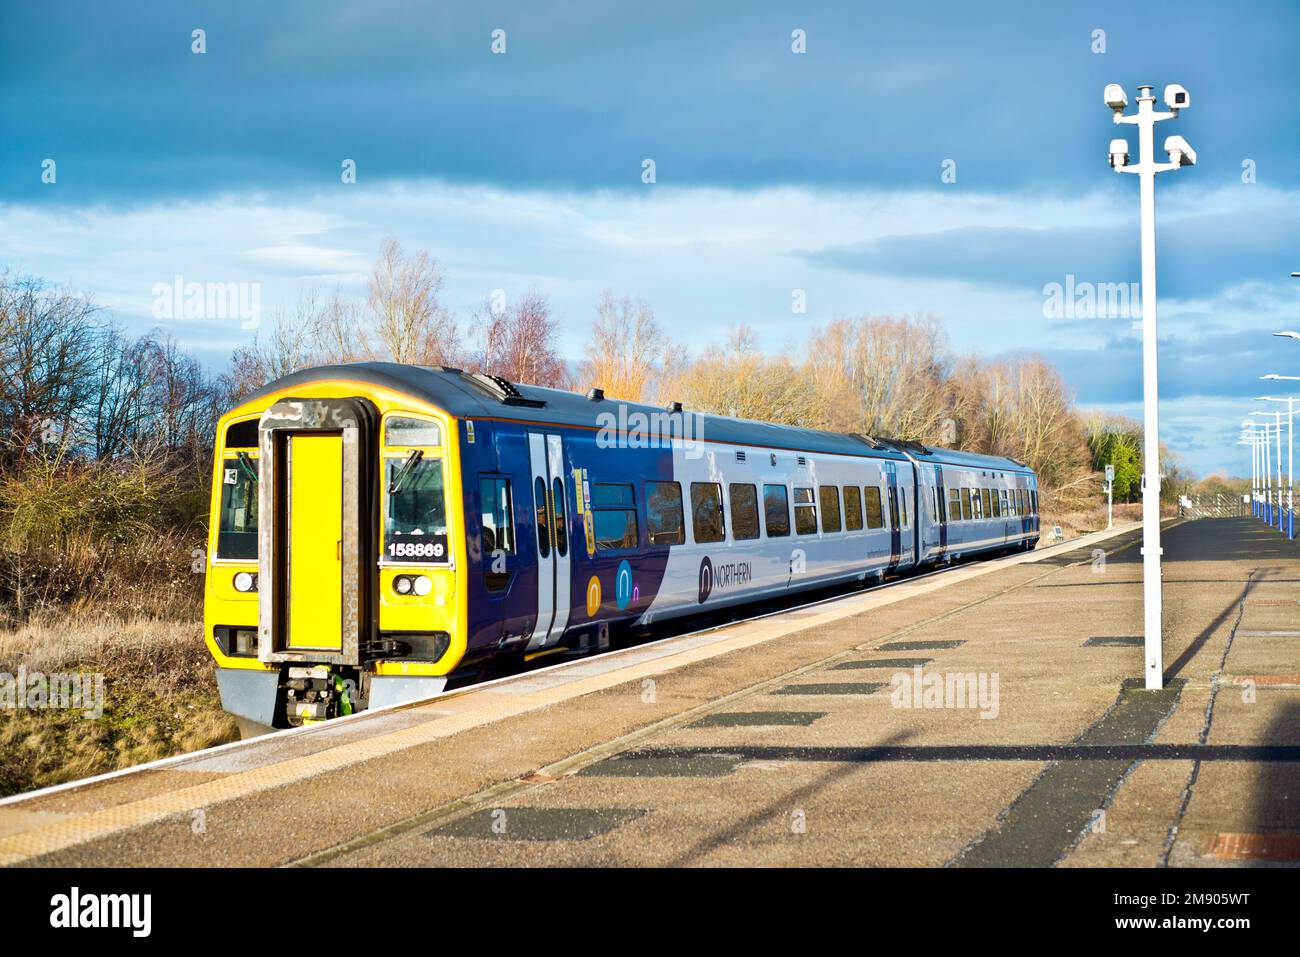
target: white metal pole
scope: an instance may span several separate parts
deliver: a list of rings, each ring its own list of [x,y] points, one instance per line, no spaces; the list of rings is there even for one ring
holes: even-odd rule
[[[1293,457],[1294,401],[1293,397],[1288,397],[1288,474],[1287,497],[1287,520],[1286,533],[1289,539],[1292,535],[1294,518],[1293,513]]]
[[[1141,289],[1143,304],[1144,455],[1143,522],[1145,688],[1157,690],[1163,687],[1161,548],[1160,539],[1160,477],[1158,409],[1155,220],[1154,96],[1152,87],[1141,87],[1138,104],[1141,258]]]
[[[1280,410],[1274,414],[1276,420],[1275,424],[1277,453],[1276,466],[1278,495],[1277,526],[1281,531],[1282,525],[1282,498],[1281,493],[1282,489],[1281,478],[1281,420]]]
[[[1272,474],[1270,438],[1266,422],[1263,427],[1262,438],[1266,507],[1265,520],[1271,522],[1271,514],[1273,501],[1272,494]]]
[[[1255,429],[1251,429],[1251,515],[1260,515],[1260,442],[1255,436]]]

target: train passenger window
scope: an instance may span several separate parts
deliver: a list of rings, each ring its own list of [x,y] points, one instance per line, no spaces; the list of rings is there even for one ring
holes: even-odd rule
[[[1005,516],[1009,514],[1008,499],[1008,491],[1002,488],[999,492],[999,502],[998,515]]]
[[[960,491],[956,488],[949,488],[948,521],[953,522],[961,520],[961,504]]]
[[[991,505],[991,489],[985,488],[981,490],[982,505],[984,517],[988,518],[993,516]]]
[[[230,560],[256,560],[258,556],[258,461],[242,453],[237,457],[224,458],[222,468],[223,480],[217,548],[217,558]]]
[[[843,491],[844,497],[844,514],[846,531],[854,531],[863,529],[863,519],[860,487],[854,486],[846,486]]]
[[[435,447],[441,445],[441,430],[438,424],[429,420],[400,416],[390,416],[385,423],[385,447]]]
[[[786,487],[782,485],[764,485],[764,510],[766,534],[768,538],[789,536],[790,530],[788,493]]]
[[[971,496],[969,488],[961,488],[961,516],[963,520],[970,520],[972,517]]]
[[[411,456],[386,459],[387,473],[385,487],[387,491],[387,509],[384,527],[384,558],[389,561],[445,564],[450,561],[448,543],[442,462],[436,458],[419,457],[419,452],[413,452]]]
[[[891,486],[887,491],[889,521],[890,527],[895,529],[900,528],[897,489]]]
[[[1031,500],[1031,509],[1030,507],[1031,514],[1037,515],[1039,511],[1039,498],[1038,493],[1035,489],[1030,492]]]
[[[795,527],[796,533],[801,535],[816,534],[817,530],[816,508],[813,489],[796,487],[794,491],[795,511]]]
[[[980,489],[976,488],[971,490],[972,508],[972,518],[978,520],[982,518],[983,514],[980,495]]]
[[[900,520],[899,524],[901,528],[907,528],[908,524],[907,495],[900,490],[899,497],[899,506]]]
[[[835,485],[823,485],[818,488],[822,514],[822,524],[823,532],[828,533],[839,532],[841,527],[839,489]]]
[[[731,484],[729,488],[732,534],[734,540],[749,540],[759,538],[759,524],[756,486],[751,484]]]
[[[567,554],[567,538],[566,505],[563,482],[558,477],[553,480],[552,492],[554,527],[554,539],[557,555],[564,558]]]
[[[874,486],[866,486],[864,490],[866,501],[867,528],[872,529],[883,528],[884,522],[880,489]]]
[[[482,536],[482,549],[485,562],[489,562],[491,557],[498,553],[513,554],[515,550],[512,508],[509,479],[500,477],[480,477],[480,505]]]
[[[646,482],[646,502],[648,538],[651,545],[677,545],[685,542],[684,517],[680,482]]]
[[[591,496],[595,542],[598,550],[615,550],[636,548],[638,543],[638,527],[632,485],[610,483],[592,485]]]
[[[534,504],[536,516],[536,525],[539,553],[544,560],[550,556],[550,530],[547,511],[547,502],[546,485],[542,478],[536,477],[534,487]]]
[[[1022,490],[1022,502],[1026,513],[1033,514],[1037,512],[1037,493],[1026,490]]]
[[[715,483],[691,483],[691,492],[694,542],[707,543],[722,541],[725,537],[724,521],[721,490],[721,486]]]

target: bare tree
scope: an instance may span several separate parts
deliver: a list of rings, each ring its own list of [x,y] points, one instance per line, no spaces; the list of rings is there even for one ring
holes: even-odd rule
[[[72,433],[76,416],[93,394],[101,331],[96,308],[88,298],[50,289],[34,278],[15,278],[7,273],[0,276],[0,432],[8,439],[12,455],[49,443],[42,440],[53,428],[62,433]]]
[[[805,369],[815,389],[821,393],[826,414],[822,427],[838,431],[854,431],[929,442],[941,441],[950,412],[946,404],[943,387],[950,364],[943,332],[934,318],[919,319],[886,317],[837,319],[808,339]]]
[[[548,301],[538,293],[530,291],[516,302],[494,312],[489,303],[475,319],[481,341],[481,347],[473,362],[483,372],[499,375],[510,380],[559,389],[568,385],[568,373],[557,351],[558,321],[552,316]]]
[[[599,300],[579,376],[585,385],[601,387],[607,396],[633,402],[650,401],[662,380],[665,368],[681,363],[683,350],[669,339],[656,321],[653,310],[643,298],[619,297],[607,289]]]
[[[460,352],[459,339],[455,319],[439,302],[438,295],[443,284],[443,275],[437,262],[423,249],[408,257],[395,238],[384,240],[368,288],[368,305],[374,321],[376,337],[394,362],[429,365],[449,364]]]

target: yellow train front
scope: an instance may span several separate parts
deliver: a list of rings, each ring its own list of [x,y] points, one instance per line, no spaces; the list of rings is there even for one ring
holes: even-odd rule
[[[215,660],[223,707],[236,716],[245,736],[436,694],[465,655],[463,510],[446,506],[461,501],[455,419],[402,379],[402,368],[358,365],[297,375],[275,384],[225,415],[218,424],[205,600],[205,638]]]

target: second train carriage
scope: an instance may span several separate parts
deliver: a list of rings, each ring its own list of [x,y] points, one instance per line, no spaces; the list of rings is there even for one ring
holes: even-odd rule
[[[640,624],[976,555],[1032,548],[1039,538],[1036,475],[1021,462],[900,442],[697,414],[530,386],[447,368],[361,363],[309,369],[276,381],[222,417],[218,427],[205,610],[206,642],[215,660],[223,704],[249,733],[433,695],[454,671],[491,658],[607,643],[610,626]]]

